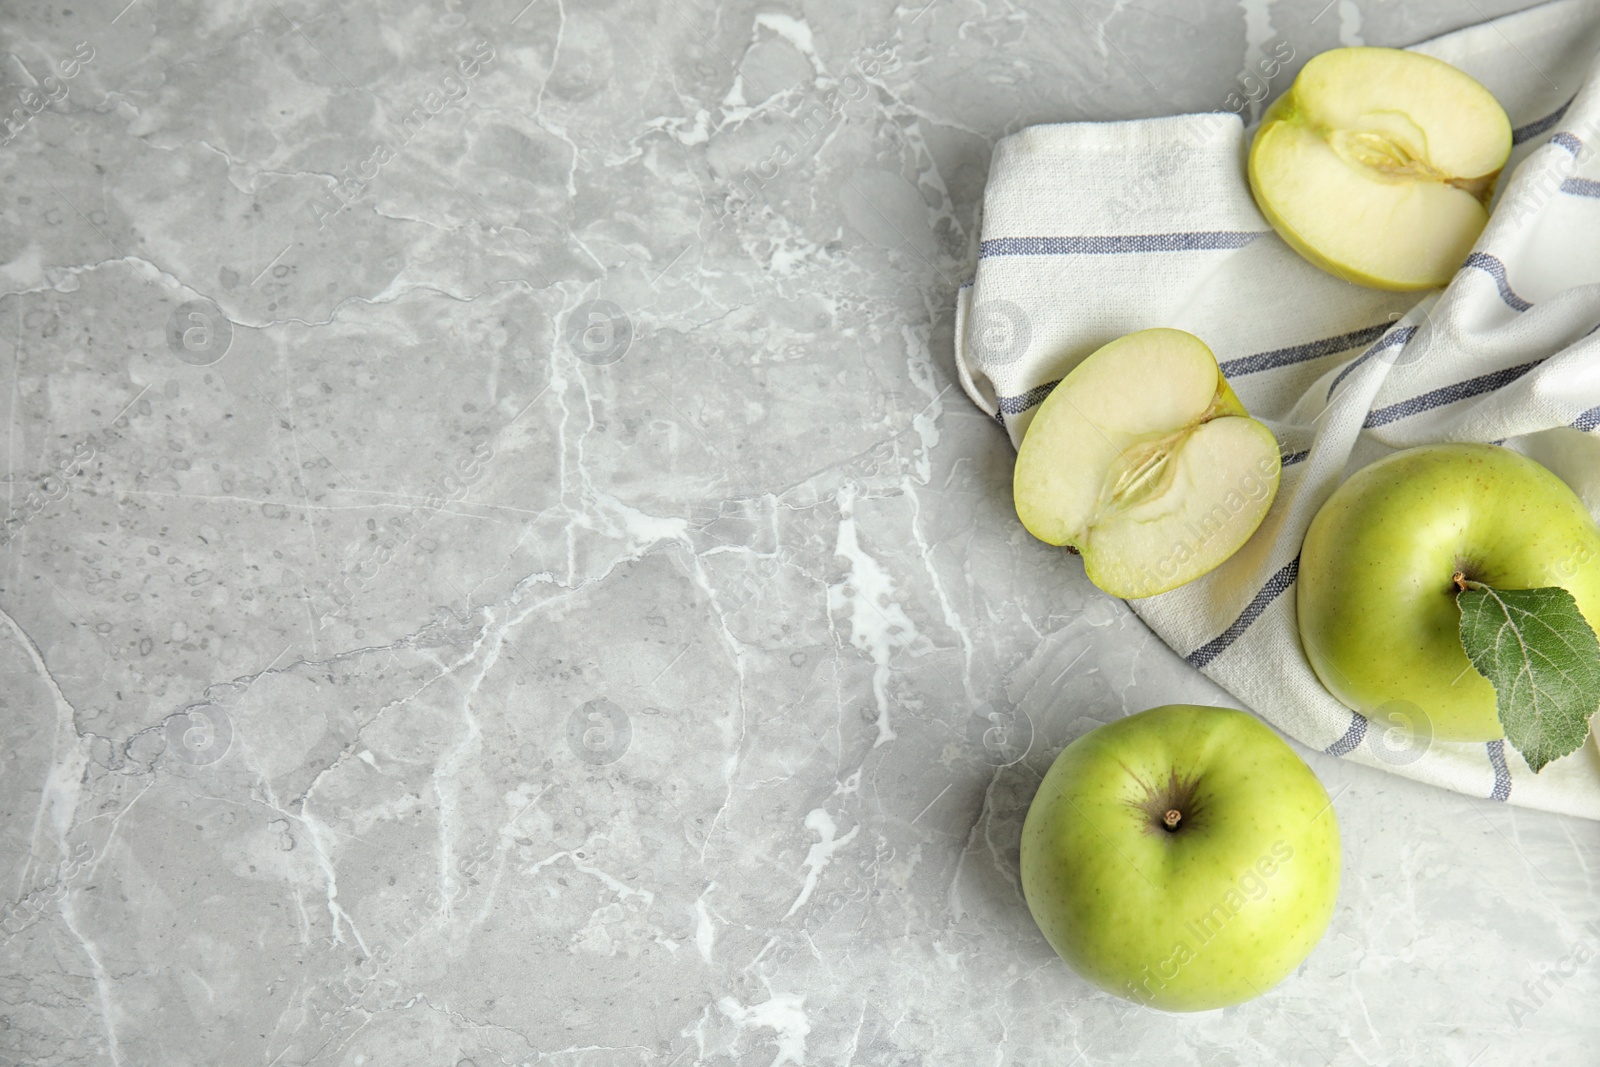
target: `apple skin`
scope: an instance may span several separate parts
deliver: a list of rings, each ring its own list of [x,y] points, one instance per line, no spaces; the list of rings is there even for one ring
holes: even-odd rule
[[[1503,737],[1493,685],[1473,668],[1461,644],[1455,572],[1502,590],[1559,586],[1569,591],[1592,628],[1600,624],[1600,530],[1572,489],[1540,464],[1510,449],[1486,444],[1451,443],[1418,447],[1399,452],[1359,470],[1335,490],[1312,521],[1302,546],[1297,595],[1298,628],[1308,660],[1328,691],[1348,706],[1368,716],[1396,701],[1421,712],[1433,737],[1453,741],[1486,741]]]
[[[1246,712],[1211,707],[1167,704],[1097,728],[1065,747],[1047,772],[1025,818],[1020,851],[1021,885],[1031,913],[1049,943],[1077,973],[1109,992],[1161,1010],[1182,1012],[1223,1008],[1262,994],[1296,969],[1320,940],[1333,914],[1341,870],[1340,835],[1328,795],[1314,773],[1276,733]],[[1172,805],[1183,813],[1175,832],[1165,830],[1160,815]]]

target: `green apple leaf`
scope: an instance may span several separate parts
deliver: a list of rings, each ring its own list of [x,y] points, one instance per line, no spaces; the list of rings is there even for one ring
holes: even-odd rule
[[[1474,668],[1492,683],[1496,691],[1498,715],[1507,738],[1536,773],[1550,762],[1576,751],[1586,741],[1590,718],[1600,707],[1600,643],[1569,592],[1559,586],[1520,590],[1502,590],[1458,577],[1461,641]]]

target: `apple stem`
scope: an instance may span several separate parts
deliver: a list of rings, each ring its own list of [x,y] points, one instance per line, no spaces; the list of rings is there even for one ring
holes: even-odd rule
[[[1468,578],[1463,571],[1458,570],[1453,575],[1452,579],[1459,592],[1465,591],[1471,588],[1477,588],[1481,587],[1481,583],[1475,582]]]
[[[1164,814],[1162,818],[1163,824],[1168,831],[1172,831],[1176,830],[1181,820],[1181,812],[1176,809],[1169,809]]]

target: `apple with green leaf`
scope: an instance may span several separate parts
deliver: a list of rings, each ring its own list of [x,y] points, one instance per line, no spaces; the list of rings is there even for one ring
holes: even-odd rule
[[[1505,111],[1487,89],[1459,69],[1427,55],[1389,48],[1353,47],[1328,50],[1307,62],[1288,91],[1269,107],[1251,144],[1247,175],[1259,209],[1281,237],[1312,263],[1350,282],[1392,290],[1415,290],[1445,285],[1461,266],[1487,222],[1494,185],[1512,147],[1512,130]]]
[[[1432,735],[1443,740],[1484,741],[1505,737],[1535,771],[1582,746],[1600,701],[1600,646],[1593,631],[1600,622],[1600,529],[1571,488],[1535,461],[1499,445],[1452,443],[1408,448],[1359,470],[1336,489],[1311,522],[1301,551],[1297,612],[1302,645],[1316,674],[1334,697],[1369,717],[1398,701],[1420,710]]]
[[[1014,505],[1022,522],[1033,535],[1051,544],[1071,546],[1082,555],[1089,580],[1113,595],[1128,598],[1147,597],[1170,590],[1212,570],[1237,551],[1263,520],[1277,491],[1281,464],[1279,447],[1271,430],[1250,416],[1222,374],[1214,354],[1197,336],[1177,329],[1152,328],[1125,335],[1090,354],[1056,385],[1034,416],[1019,447],[1013,478]]]
[[[1299,966],[1323,935],[1334,909],[1341,868],[1340,834],[1329,797],[1314,773],[1280,737],[1250,714],[1223,708],[1168,704],[1096,728],[1068,745],[1048,770],[1026,814],[1020,848],[1020,880],[1030,912],[1049,943],[1082,977],[1119,996],[1167,1011],[1196,1011],[1229,1006],[1262,994]]]

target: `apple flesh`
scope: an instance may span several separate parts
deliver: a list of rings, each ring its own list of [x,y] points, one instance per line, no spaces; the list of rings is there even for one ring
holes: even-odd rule
[[[1288,91],[1268,109],[1253,140],[1248,163],[1249,181],[1259,208],[1281,237],[1312,263],[1348,281],[1383,289],[1414,290],[1445,285],[1460,267],[1488,220],[1488,203],[1511,148],[1511,127],[1505,111],[1487,89],[1452,65],[1425,55],[1388,48],[1339,48],[1311,58]]]
[[[1276,733],[1248,714],[1223,708],[1171,705],[1148,710],[1095,729],[1064,748],[1043,779],[1024,822],[1020,856],[1021,883],[1030,912],[1049,943],[1082,977],[1119,996],[1167,1011],[1198,1011],[1236,1004],[1265,992],[1297,967],[1320,940],[1333,914],[1341,868],[1339,832],[1327,793],[1312,771]]]
[[[1314,517],[1302,545],[1296,609],[1303,648],[1318,678],[1339,701],[1370,717],[1395,701],[1421,711],[1434,738],[1457,741],[1489,741],[1503,736],[1494,686],[1473,668],[1461,643],[1455,574],[1504,590],[1560,586],[1572,594],[1590,627],[1600,627],[1600,530],[1572,489],[1540,464],[1507,448],[1483,444],[1453,443],[1410,448],[1362,468],[1337,488]]]
[[[1046,398],[1025,433],[1015,464],[1013,494],[1019,518],[1033,535],[1053,545],[1072,545],[1083,557],[1088,577],[1103,590],[1124,598],[1146,597],[1170,590],[1208,572],[1232,555],[1258,527],[1277,492],[1281,455],[1272,431],[1249,415],[1225,379],[1211,350],[1196,336],[1176,329],[1141,330],[1103,346],[1072,370]]]

